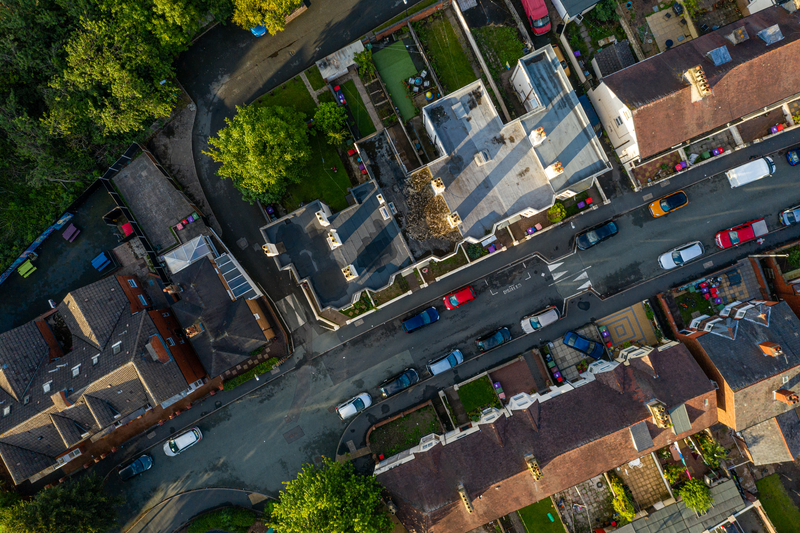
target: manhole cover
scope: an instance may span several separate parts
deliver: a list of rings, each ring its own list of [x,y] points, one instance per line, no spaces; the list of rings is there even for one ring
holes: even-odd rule
[[[304,433],[302,429],[298,426],[284,433],[283,436],[287,443],[290,444],[295,441],[303,437]]]
[[[243,237],[236,241],[237,245],[243,250],[247,247],[248,243],[246,239],[246,238]]]
[[[588,302],[580,301],[582,302],[578,302],[577,307],[582,310],[585,311],[589,309],[590,307],[590,303]]]

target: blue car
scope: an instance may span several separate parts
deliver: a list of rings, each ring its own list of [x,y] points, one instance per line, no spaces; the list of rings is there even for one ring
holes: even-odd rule
[[[500,345],[510,341],[512,337],[508,328],[507,327],[503,327],[489,334],[479,338],[476,340],[476,344],[479,350],[483,352],[490,350]]]
[[[571,331],[565,334],[563,338],[563,343],[568,346],[594,359],[599,360],[605,352],[604,347],[601,343],[587,339]]]
[[[153,464],[153,460],[151,456],[147,454],[140,457],[128,466],[119,471],[120,478],[124,482],[137,475],[151,468]]]
[[[786,154],[787,159],[789,164],[793,166],[800,164],[800,147],[795,147],[795,148],[788,150]]]
[[[250,30],[253,35],[257,37],[261,37],[265,35],[267,33],[266,26],[264,25],[258,25]]]
[[[439,320],[439,315],[437,311],[433,306],[408,319],[403,322],[403,329],[408,333],[414,331]]]

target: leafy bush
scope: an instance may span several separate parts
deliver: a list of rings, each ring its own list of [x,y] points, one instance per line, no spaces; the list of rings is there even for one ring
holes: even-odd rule
[[[372,58],[372,54],[371,50],[364,50],[354,55],[354,60],[358,67],[359,76],[365,77],[368,81],[374,78],[376,68]]]
[[[614,495],[614,499],[612,503],[614,509],[621,517],[620,526],[632,521],[635,514],[635,510],[630,493],[624,486],[621,479],[617,475],[612,472],[609,476],[611,483],[611,488]]]
[[[556,201],[554,205],[549,209],[547,214],[549,222],[555,223],[559,222],[565,218],[567,213],[565,208],[562,202]]]
[[[791,267],[796,268],[800,267],[800,249],[795,248],[790,251],[787,261]]]
[[[684,469],[680,465],[674,464],[669,464],[664,469],[664,476],[669,484],[673,485],[679,482],[684,473]]]
[[[687,481],[675,491],[683,500],[687,508],[691,509],[698,513],[703,513],[712,507],[714,501],[709,489],[701,479],[695,478]]]
[[[488,254],[488,250],[487,250],[478,244],[472,243],[466,247],[466,251],[467,255],[471,261],[479,258]]]
[[[593,18],[602,22],[610,22],[618,20],[619,16],[615,10],[617,4],[616,0],[601,0],[589,14]]]
[[[256,515],[252,511],[240,508],[228,508],[208,513],[201,516],[192,522],[188,528],[187,533],[204,533],[215,530],[223,530],[230,533],[246,533],[251,525],[256,521]]]
[[[319,132],[328,136],[328,140],[330,144],[337,145],[341,143],[346,136],[343,131],[345,126],[346,118],[346,113],[344,107],[340,107],[335,103],[328,102],[319,104],[314,116],[314,123],[315,127]]]
[[[719,468],[720,464],[720,461],[726,459],[728,455],[728,451],[720,444],[706,433],[698,433],[696,438],[705,459],[709,466],[714,469]]]
[[[260,375],[270,371],[279,361],[275,356],[266,361],[262,362],[246,372],[240,374],[229,380],[224,381],[224,390],[231,390],[248,381],[257,375]]]

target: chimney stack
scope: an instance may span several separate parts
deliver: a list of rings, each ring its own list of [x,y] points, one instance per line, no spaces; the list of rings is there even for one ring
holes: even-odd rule
[[[794,405],[798,403],[800,399],[796,393],[790,390],[784,389],[780,389],[774,392],[774,396],[776,400],[783,402],[789,405]]]
[[[783,355],[782,349],[780,345],[774,342],[770,342],[762,342],[758,345],[764,354],[766,356],[770,356],[775,357]]]

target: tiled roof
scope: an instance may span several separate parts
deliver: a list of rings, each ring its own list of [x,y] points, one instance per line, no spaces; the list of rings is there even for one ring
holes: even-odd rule
[[[125,294],[116,278],[112,276],[73,291],[69,293],[58,307],[59,313],[64,319],[73,335],[78,335],[96,348],[103,349],[110,337],[116,325],[123,313],[130,314],[130,302]]]
[[[613,73],[635,64],[636,60],[633,55],[628,41],[625,40],[611,44],[595,54],[593,59],[596,61],[602,76],[607,76]]]
[[[768,106],[800,92],[800,68],[794,68],[800,56],[800,33],[796,32],[800,13],[789,13],[782,7],[776,5],[654,56],[604,78],[603,82],[631,109],[641,157],[646,158]],[[692,88],[682,77],[686,70],[701,65],[713,93],[692,103]],[[767,46],[757,33],[776,24],[780,27],[784,39]],[[708,52],[726,46],[732,60],[718,66],[707,58]],[[726,37],[739,28],[745,28],[749,39],[734,46]]]
[[[746,312],[744,319],[738,320],[735,339],[707,332],[696,339],[733,391],[738,391],[772,376],[776,376],[800,364],[800,337],[796,335],[800,328],[800,321],[784,300],[774,305],[766,305],[760,304]],[[784,355],[779,357],[766,357],[758,344],[766,341],[778,343],[782,348]]]
[[[47,357],[49,350],[48,346],[34,322],[30,322],[26,324],[4,333],[0,334],[0,387],[17,401],[21,400],[39,366]]]
[[[0,441],[0,454],[10,473],[16,484],[19,484],[29,477],[51,466],[55,463],[56,457],[36,452],[32,450]]]
[[[173,275],[173,281],[181,285],[183,291],[180,295],[181,299],[171,307],[181,325],[188,326],[200,321],[205,331],[190,340],[209,375],[214,377],[249,358],[252,351],[266,344],[267,340],[245,300],[239,299],[232,301],[219,278],[210,260],[204,258],[195,262]]]
[[[414,459],[379,474],[376,479],[390,491],[399,509],[398,516],[407,528],[422,533],[428,531],[464,532],[567,488],[677,439],[672,429],[659,429],[652,424],[645,402],[656,397],[670,408],[685,402],[692,407],[687,411],[692,425],[691,432],[696,432],[717,422],[712,386],[683,344],[650,355],[659,373],[658,379],[632,366],[616,366],[614,380],[602,381],[598,379],[537,404],[539,425],[536,430],[524,411],[512,411],[513,416],[498,418],[491,432],[482,430],[467,434],[445,445],[439,444],[424,452],[416,453]],[[643,421],[653,441],[652,449],[636,450],[629,428]],[[543,471],[543,478],[534,482],[526,467],[524,456],[531,452]],[[467,513],[456,490],[459,483],[463,483],[474,505],[475,513]],[[619,388],[609,386],[610,382],[619,384]]]

